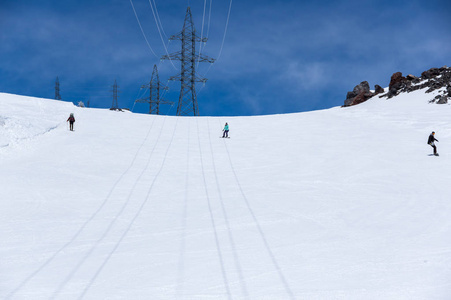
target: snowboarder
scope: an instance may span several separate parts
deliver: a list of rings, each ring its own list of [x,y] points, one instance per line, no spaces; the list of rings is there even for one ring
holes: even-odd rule
[[[73,131],[73,125],[75,121],[74,115],[72,112],[67,120],[68,123],[69,121],[70,127],[70,131]]]
[[[224,129],[223,130],[223,134],[222,138],[228,138],[228,136],[229,128],[228,123],[225,123]]]
[[[433,147],[434,151],[434,155],[437,156],[438,156],[437,150],[434,142],[436,141],[439,142],[435,137],[435,132],[432,132],[429,136],[428,140],[428,144],[432,147]]]

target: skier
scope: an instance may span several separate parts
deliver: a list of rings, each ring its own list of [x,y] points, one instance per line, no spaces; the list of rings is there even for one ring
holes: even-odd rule
[[[223,134],[222,138],[228,138],[229,127],[227,122],[226,124],[225,122],[225,126],[223,130]]]
[[[435,137],[435,132],[432,132],[429,136],[428,140],[428,144],[432,147],[433,147],[434,151],[434,155],[437,156],[438,156],[437,150],[434,142],[435,141],[439,142]]]
[[[72,112],[67,120],[68,123],[69,121],[70,127],[70,131],[73,131],[73,125],[75,121],[74,115]]]

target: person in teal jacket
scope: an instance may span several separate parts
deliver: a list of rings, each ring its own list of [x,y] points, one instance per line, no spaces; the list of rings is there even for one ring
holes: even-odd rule
[[[227,122],[226,124],[225,122],[225,126],[223,130],[223,138],[228,138],[229,127]]]

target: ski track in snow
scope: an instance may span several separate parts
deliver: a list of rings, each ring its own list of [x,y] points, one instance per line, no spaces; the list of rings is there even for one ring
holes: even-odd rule
[[[180,239],[179,254],[177,266],[176,292],[176,298],[181,298],[184,290],[184,286],[183,282],[185,275],[185,269],[184,262],[186,249],[187,229],[188,205],[189,194],[188,191],[189,180],[190,170],[190,152],[191,148],[190,141],[191,126],[191,122],[188,122],[187,142],[186,151],[186,168],[184,182],[183,207],[183,211],[181,217],[181,224]]]
[[[83,291],[78,299],[82,299],[87,293],[89,289],[95,281],[100,273],[106,265],[114,253],[118,248],[142,211],[143,211],[144,206],[149,202],[151,193],[156,181],[165,165],[167,154],[172,144],[175,134],[177,126],[178,117],[169,143],[159,169],[155,175],[149,188],[145,198],[143,200],[138,209],[129,222],[126,228],[120,236],[120,237],[112,249],[107,255],[105,259],[100,266],[95,272],[94,276],[90,279],[88,284],[83,290]],[[146,166],[143,170],[136,182],[137,183],[141,177],[148,168],[153,152],[154,148],[150,155]],[[131,190],[126,202],[128,202],[130,197],[136,186],[135,184]],[[154,145],[156,146],[158,144],[159,137]],[[164,127],[163,125],[159,136],[160,136]],[[163,121],[166,122],[166,116]]]
[[[41,265],[38,269],[33,272],[18,286],[11,291],[6,297],[6,299],[10,299],[12,297],[31,280],[39,274],[45,268],[54,261],[57,256],[62,253],[77,240],[80,236],[96,218],[106,205],[110,204],[112,198],[115,190],[116,190],[123,179],[135,165],[137,158],[143,147],[147,141],[155,120],[154,118],[153,121],[142,143],[136,152],[131,162],[128,167],[119,177],[111,188],[101,204],[93,214],[84,223],[71,239],[60,248]],[[50,298],[53,299],[58,295],[67,283],[68,283],[75,273],[92,253],[98,245],[106,236],[125,208],[128,205],[130,198],[128,198],[117,215],[112,221],[104,233],[87,253],[84,258],[80,261],[58,287]],[[140,175],[141,177],[148,165],[147,164]],[[149,157],[148,161],[149,163],[153,151],[152,151]],[[162,125],[159,135],[160,136],[163,129]],[[158,142],[158,140],[156,140],[153,150]],[[137,186],[134,185],[131,191]],[[138,177],[135,182],[139,181]]]
[[[235,182],[242,197],[242,199],[246,206],[250,215],[251,215],[253,221],[264,244],[266,251],[270,258],[275,269],[276,270],[285,290],[290,299],[295,299],[294,295],[285,277],[281,268],[278,263],[276,258],[273,252],[270,247],[265,234],[246,196],[241,185],[235,170],[233,163],[227,144],[226,140],[223,140],[224,146],[228,160],[230,164],[231,169],[234,176]],[[222,124],[218,118],[219,126]]]
[[[198,135],[198,143],[200,158],[200,165],[202,173],[202,176],[205,194],[212,227],[214,234],[215,241],[218,258],[221,269],[222,276],[224,283],[224,287],[226,291],[227,297],[229,299],[231,299],[231,294],[229,285],[229,281],[226,273],[224,260],[218,236],[217,227],[213,213],[211,200],[206,181],[202,149],[199,132],[199,127],[198,120],[196,120],[197,129]]]
[[[249,294],[247,290],[246,282],[243,275],[242,266],[239,257],[236,244],[234,238],[226,208],[224,204],[224,200],[222,195],[220,183],[218,179],[218,173],[216,167],[215,161],[215,157],[212,143],[210,125],[209,119],[207,119],[208,138],[212,164],[215,181],[215,184],[217,191],[221,208],[227,229],[229,241],[229,243],[232,249],[232,253],[234,258],[235,263],[235,267],[238,274],[239,283],[241,287],[241,291],[242,295],[245,299],[249,299]]]
[[[71,280],[75,274],[89,258],[113,229],[113,226],[117,224],[119,219],[131,202],[131,197],[139,181],[148,168],[151,159],[159,140],[165,124],[166,118],[164,118],[160,131],[151,152],[148,157],[147,162],[136,179],[133,179],[133,184],[129,191],[128,196],[124,200],[122,205],[119,210],[112,219],[103,233],[97,240],[81,260],[77,264],[58,287],[51,297],[51,299],[55,299],[60,294],[63,289]],[[82,298],[92,284],[100,271],[102,270],[108,259],[119,245],[123,237],[114,246],[112,252],[108,254],[107,258],[101,265],[97,271],[94,271],[95,274],[81,294],[80,299]],[[152,125],[146,137],[137,152],[137,154],[129,168],[124,173],[124,177],[132,167],[138,154],[147,140],[147,138],[152,129]],[[120,178],[110,191],[106,199],[108,200],[115,197],[113,192],[117,189],[118,183],[120,183],[123,176]],[[124,188],[128,190],[128,187]],[[140,210],[138,210],[139,215]]]

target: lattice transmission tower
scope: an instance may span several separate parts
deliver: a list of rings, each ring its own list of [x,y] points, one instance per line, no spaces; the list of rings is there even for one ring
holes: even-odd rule
[[[205,83],[208,79],[197,76],[195,68],[197,62],[207,62],[212,63],[216,60],[201,54],[196,54],[196,42],[206,42],[208,38],[201,38],[196,35],[196,31],[192,19],[190,7],[188,7],[186,13],[183,28],[179,34],[171,36],[169,40],[180,40],[182,45],[182,50],[171,54],[162,56],[162,59],[165,59],[181,61],[181,71],[178,75],[170,77],[170,80],[176,80],[181,82],[181,87],[177,109],[177,115],[192,115],[197,116],[199,115],[197,99],[195,87],[196,82],[201,82]]]
[[[116,80],[115,81],[113,87],[112,94],[113,92],[113,98],[112,105],[110,109],[111,110],[117,110],[119,109],[118,104],[118,86]]]
[[[55,99],[57,100],[61,100],[60,90],[60,86],[59,79],[60,78],[56,77],[55,86]]]
[[[155,114],[160,115],[160,104],[169,104],[173,105],[173,102],[160,99],[160,90],[167,90],[167,87],[162,85],[159,79],[158,70],[156,65],[154,65],[151,80],[149,85],[143,85],[142,88],[149,88],[149,97],[136,100],[135,102],[145,103],[149,103],[149,114]]]

